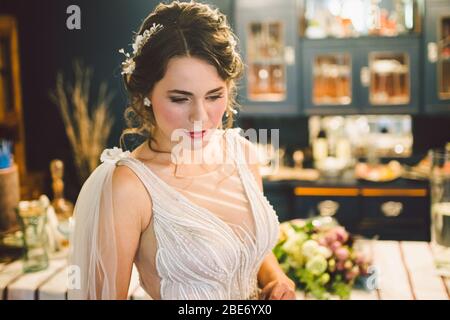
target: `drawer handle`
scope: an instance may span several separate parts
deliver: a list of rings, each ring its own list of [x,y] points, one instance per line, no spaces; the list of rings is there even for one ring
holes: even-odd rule
[[[370,83],[370,76],[371,76],[369,67],[365,66],[366,67],[362,67],[360,71],[360,78],[361,84],[365,87],[369,87]]]
[[[381,205],[381,209],[385,217],[396,217],[400,215],[402,213],[403,209],[403,204],[400,202],[389,201],[387,202],[386,202]]]
[[[295,51],[294,47],[290,46],[286,46],[284,49],[284,59],[287,65],[294,65],[295,63]]]
[[[436,42],[429,42],[427,45],[427,51],[428,61],[431,63],[436,63],[438,60],[438,46]]]
[[[335,201],[329,200],[325,200],[318,203],[317,207],[319,211],[320,216],[334,216],[338,210],[339,208],[339,203]]]

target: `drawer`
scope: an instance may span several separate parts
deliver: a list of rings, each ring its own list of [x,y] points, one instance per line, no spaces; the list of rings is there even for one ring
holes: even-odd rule
[[[389,222],[395,220],[403,220],[408,221],[411,223],[422,223],[429,221],[430,211],[428,198],[424,197],[374,197],[376,198],[362,197],[362,211],[363,219],[367,218],[372,220],[376,220],[382,222]]]
[[[294,205],[293,218],[309,218],[315,216],[331,216],[337,220],[342,225],[351,231],[352,231],[357,224],[360,218],[360,201],[358,197],[328,196],[296,196],[294,200]]]
[[[428,197],[364,197],[362,200],[362,218],[357,228],[357,232],[366,237],[372,237],[377,236],[382,240],[402,240],[429,241],[430,237],[430,210]]]

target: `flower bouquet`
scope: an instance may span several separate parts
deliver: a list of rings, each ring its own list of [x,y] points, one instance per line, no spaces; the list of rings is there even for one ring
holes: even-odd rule
[[[329,299],[333,296],[337,296],[341,299],[348,299],[352,289],[358,279],[369,275],[370,261],[360,252],[355,249],[353,237],[331,217],[320,217],[307,220],[297,219],[281,223],[280,239],[274,249],[274,253],[285,273],[296,283],[297,287],[311,294],[318,299]]]

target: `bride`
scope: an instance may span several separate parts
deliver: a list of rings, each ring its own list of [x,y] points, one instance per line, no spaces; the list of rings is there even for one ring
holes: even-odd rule
[[[102,162],[83,185],[76,204],[69,260],[71,267],[76,267],[78,278],[69,289],[69,299],[127,299],[133,263],[137,267],[141,285],[153,299],[295,299],[295,284],[283,273],[272,250],[277,241],[279,221],[274,210],[263,194],[254,145],[240,134],[240,128],[231,129],[235,110],[236,81],[243,73],[243,64],[236,50],[236,39],[224,15],[205,4],[175,2],[159,5],[144,21],[135,39],[132,54],[121,51],[127,57],[122,65],[125,85],[131,102],[125,114],[130,127],[123,134],[135,133],[144,134],[147,140],[131,152],[117,148],[105,150],[100,158]],[[201,156],[192,161],[192,154]]]

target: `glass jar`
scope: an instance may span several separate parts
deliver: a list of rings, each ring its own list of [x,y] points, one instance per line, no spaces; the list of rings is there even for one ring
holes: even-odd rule
[[[23,245],[24,249],[23,260],[23,270],[25,273],[39,271],[47,268],[49,263],[48,252],[48,239],[46,231],[47,219],[47,213],[48,203],[40,200],[33,200],[31,201],[20,201],[16,210],[19,223],[20,223],[23,235]]]
[[[430,151],[431,167],[430,185],[431,189],[431,243],[436,267],[439,274],[444,275],[450,275],[450,153],[448,149],[437,149]]]

